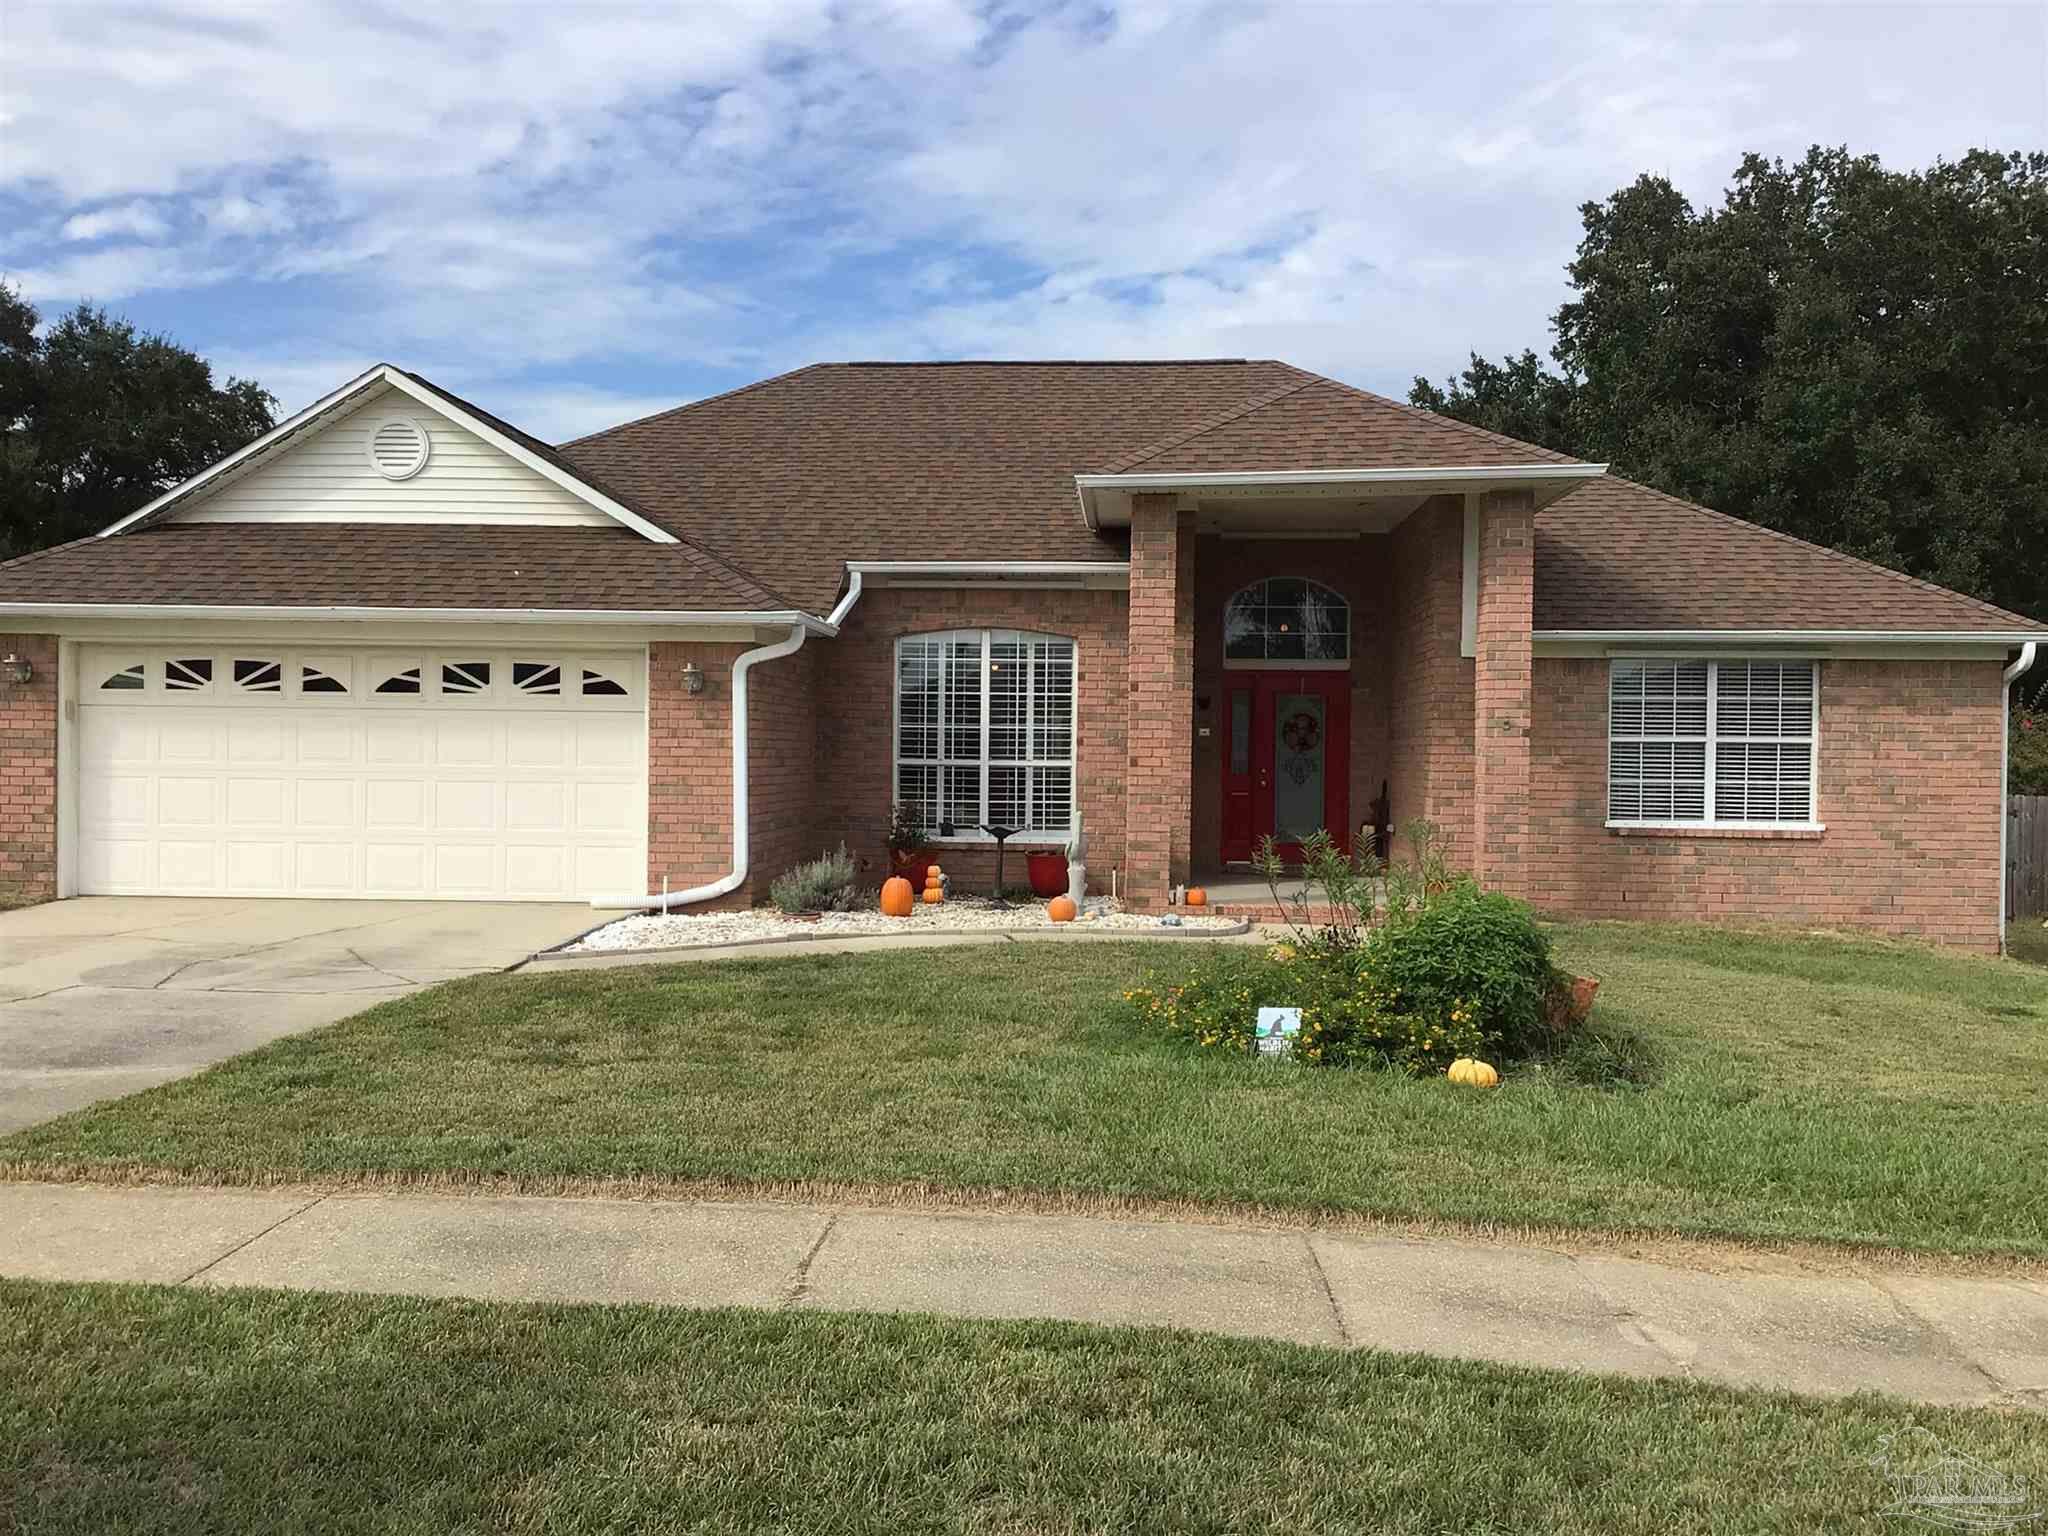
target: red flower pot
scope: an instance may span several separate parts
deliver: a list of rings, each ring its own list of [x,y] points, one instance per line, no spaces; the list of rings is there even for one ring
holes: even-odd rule
[[[1066,893],[1069,879],[1068,860],[1064,854],[1056,852],[1032,852],[1027,857],[1028,880],[1033,893],[1040,898],[1049,899]]]
[[[920,896],[926,885],[928,873],[931,867],[940,862],[930,850],[922,850],[912,853],[891,852],[891,873],[901,876],[909,881],[914,892]]]

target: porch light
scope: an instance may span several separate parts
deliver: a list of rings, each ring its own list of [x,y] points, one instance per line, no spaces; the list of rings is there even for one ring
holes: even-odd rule
[[[10,652],[4,658],[0,658],[0,675],[17,684],[25,684],[32,680],[33,675],[33,666],[29,659],[22,655]]]
[[[705,689],[706,683],[704,671],[691,661],[686,661],[683,667],[681,676],[685,692],[690,695],[701,695]]]

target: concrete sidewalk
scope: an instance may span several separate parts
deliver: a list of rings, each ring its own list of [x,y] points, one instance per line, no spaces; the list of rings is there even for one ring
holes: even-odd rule
[[[844,1207],[444,1195],[0,1184],[0,1274],[57,1280],[275,1287],[489,1299],[818,1308],[1157,1326],[1642,1376],[1676,1376],[1829,1395],[1870,1388],[1930,1402],[2048,1406],[2048,1280],[1938,1277],[1888,1271],[1819,1275],[1761,1256],[1740,1272],[1709,1272],[1615,1256],[1476,1242],[1147,1221]]]

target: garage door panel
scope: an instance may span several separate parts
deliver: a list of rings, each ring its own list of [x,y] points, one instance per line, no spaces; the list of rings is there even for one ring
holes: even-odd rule
[[[484,649],[429,654],[213,648],[182,646],[139,649],[84,648],[79,723],[79,881],[85,892],[571,900],[638,887],[645,872],[646,764],[642,659],[635,655],[552,658]],[[376,693],[369,683],[415,669],[417,692]],[[261,663],[276,687],[237,682],[236,662]],[[481,688],[443,694],[446,665],[456,665]],[[622,691],[581,689],[586,672]]]
[[[229,889],[242,893],[284,895],[290,892],[290,846],[282,841],[229,841],[226,846],[226,879]]]
[[[427,761],[428,721],[418,718],[380,718],[372,715],[364,724],[366,747],[365,758],[369,764],[388,767],[424,766]]]
[[[355,780],[324,778],[300,778],[295,781],[294,825],[300,829],[323,828],[353,830],[356,825],[357,784]]]
[[[290,786],[284,778],[251,778],[237,777],[226,780],[226,820],[230,829],[238,831],[262,828],[283,828],[288,825],[287,809],[291,801]]]

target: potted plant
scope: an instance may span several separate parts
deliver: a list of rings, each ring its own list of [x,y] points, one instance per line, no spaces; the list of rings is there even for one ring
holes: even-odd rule
[[[1067,894],[1069,873],[1068,855],[1058,850],[1037,850],[1027,854],[1027,875],[1033,894],[1042,900]]]
[[[929,867],[936,862],[928,845],[927,832],[918,807],[912,803],[899,801],[894,804],[885,837],[892,872],[908,880],[913,890],[922,890],[927,882]]]

